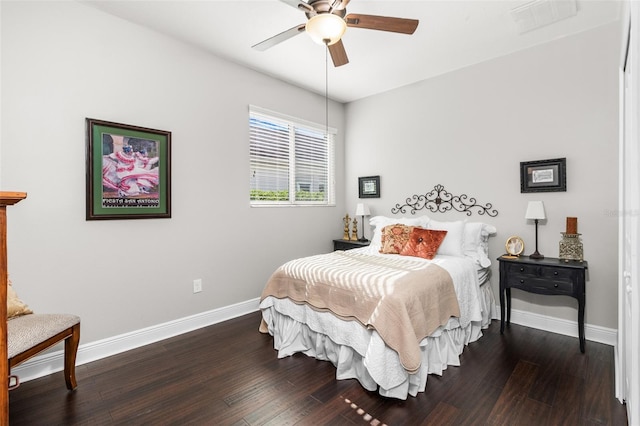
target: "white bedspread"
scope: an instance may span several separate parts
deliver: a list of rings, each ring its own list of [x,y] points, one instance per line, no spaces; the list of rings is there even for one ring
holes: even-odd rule
[[[280,358],[300,352],[318,359],[331,361],[337,368],[336,379],[356,378],[368,390],[378,390],[381,395],[403,399],[426,389],[427,374],[439,374],[450,365],[459,365],[458,357],[465,345],[478,339],[482,334],[481,329],[491,317],[491,313],[483,312],[483,306],[493,306],[493,298],[489,284],[481,293],[476,268],[469,259],[447,256],[438,256],[431,261],[448,271],[453,280],[461,311],[460,318],[451,318],[449,322],[421,341],[422,363],[419,371],[412,375],[402,367],[397,352],[389,349],[376,331],[363,327],[358,321],[346,321],[326,312],[319,312],[306,305],[294,303],[287,299],[265,298],[260,305],[270,334],[274,336],[274,344]],[[368,248],[356,250],[374,255],[381,255]],[[419,262],[430,262],[423,259],[413,259]]]

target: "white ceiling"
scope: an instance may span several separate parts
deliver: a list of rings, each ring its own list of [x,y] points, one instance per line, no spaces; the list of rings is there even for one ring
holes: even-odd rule
[[[386,91],[556,39],[590,29],[619,19],[621,2],[617,0],[578,0],[576,16],[520,34],[511,15],[511,9],[532,2],[528,0],[470,1],[448,0],[441,1],[351,0],[346,12],[419,19],[420,23],[414,35],[408,35],[354,28],[348,28],[342,39],[350,61],[347,65],[334,69],[329,57],[328,94],[335,101],[348,102]],[[263,52],[252,49],[252,45],[306,21],[304,13],[279,0],[201,0],[197,1],[81,0],[85,4],[199,47],[213,54],[318,93],[325,94],[325,47],[314,43],[304,32]]]

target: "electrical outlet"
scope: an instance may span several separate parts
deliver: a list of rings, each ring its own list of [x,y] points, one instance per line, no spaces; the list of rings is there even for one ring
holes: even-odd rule
[[[198,293],[202,291],[202,279],[195,279],[193,282],[193,293]]]

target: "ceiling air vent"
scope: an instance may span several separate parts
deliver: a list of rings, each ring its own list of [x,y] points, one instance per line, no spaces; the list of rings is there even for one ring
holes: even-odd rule
[[[575,0],[535,0],[511,10],[511,15],[515,22],[519,33],[524,33],[553,23],[577,15],[577,6]]]

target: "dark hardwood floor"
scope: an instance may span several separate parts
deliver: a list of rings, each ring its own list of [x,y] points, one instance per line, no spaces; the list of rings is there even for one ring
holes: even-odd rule
[[[442,376],[429,376],[426,392],[405,401],[387,399],[365,390],[354,380],[336,381],[332,364],[300,355],[278,360],[272,346],[272,337],[258,333],[258,312],[85,365],[77,367],[78,389],[72,393],[66,390],[62,372],[28,382],[10,392],[10,422],[11,426],[26,425],[304,425],[561,425],[627,425],[625,407],[614,398],[613,347],[588,341],[585,354],[580,353],[577,339],[513,325],[500,335],[499,322],[495,321],[479,341],[468,346],[463,353],[460,367],[449,367]]]

